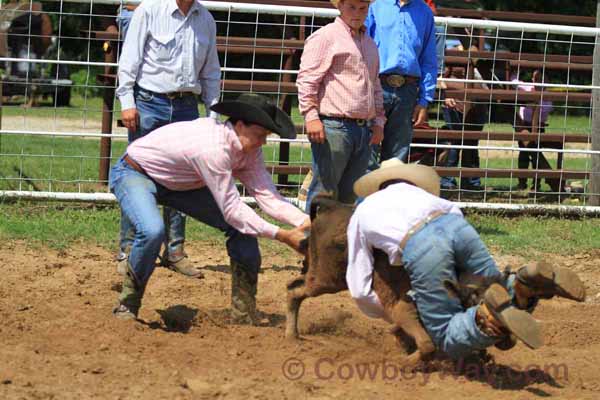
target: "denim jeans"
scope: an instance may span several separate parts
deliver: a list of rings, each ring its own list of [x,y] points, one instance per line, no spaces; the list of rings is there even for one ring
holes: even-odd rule
[[[128,139],[130,143],[156,129],[169,123],[192,120],[199,117],[198,104],[196,96],[189,96],[172,100],[162,96],[157,96],[152,93],[136,86],[134,93],[136,105],[140,119],[138,131],[128,131]],[[165,207],[163,212],[165,224],[168,228],[165,240],[167,255],[176,254],[180,257],[184,255],[180,250],[185,240],[185,215]],[[133,226],[122,212],[121,218],[120,241],[121,258],[125,257],[124,253],[133,242],[134,237]]]
[[[478,121],[466,121],[466,124],[463,123],[463,114],[455,109],[444,107],[443,112],[445,122],[448,129],[453,130],[483,130],[483,126],[485,122],[485,118],[478,118]],[[451,148],[448,153],[448,158],[446,166],[451,167],[457,167],[459,163],[459,156],[461,156],[461,167],[468,168],[479,168],[480,164],[479,154],[477,149],[464,149],[462,150]],[[461,186],[466,188],[481,187],[481,182],[480,177],[461,178]],[[456,186],[456,180],[452,177],[441,177],[441,184],[442,188],[448,188]],[[478,146],[478,140],[463,140],[454,144],[473,146]]]
[[[140,285],[145,285],[153,272],[161,245],[166,236],[165,225],[158,209],[159,204],[176,209],[204,223],[224,232],[227,238],[226,243],[227,251],[230,258],[252,270],[251,273],[257,274],[261,264],[261,258],[257,238],[242,234],[229,225],[225,220],[209,189],[205,187],[200,189],[185,191],[172,191],[157,183],[147,176],[135,170],[121,158],[118,163],[112,167],[109,181],[110,189],[115,195],[121,207],[123,215],[133,224],[135,234],[129,257],[129,262],[133,270],[135,278]]]
[[[357,200],[353,190],[354,182],[366,173],[370,154],[370,144],[371,132],[366,123],[360,127],[355,120],[336,118],[321,116],[325,132],[326,140],[323,144],[311,143],[313,178],[309,187],[306,204],[306,210],[310,213],[310,203],[317,194],[323,191],[331,192],[338,201],[350,204]]]
[[[384,138],[381,145],[371,145],[371,155],[368,169],[371,171],[379,167],[379,163],[391,158],[395,157],[404,162],[407,162],[408,157],[413,134],[413,129],[412,116],[416,104],[418,93],[418,83],[407,83],[400,87],[392,87],[382,82],[384,106],[387,120],[384,130]]]
[[[444,69],[444,59],[446,40],[446,32],[447,26],[442,24],[436,24],[435,27],[436,56],[437,60],[437,70],[438,76],[443,75]]]
[[[127,32],[133,13],[135,12],[124,7],[120,7],[116,19],[117,25],[119,28],[122,41],[125,40]]]
[[[443,284],[444,279],[457,280],[457,274],[465,272],[480,276],[502,278],[502,275],[476,231],[460,214],[446,214],[428,223],[408,240],[403,252],[403,260],[404,266],[409,275],[418,311],[425,328],[438,348],[453,358],[459,358],[478,350],[484,349],[494,344],[497,340],[482,333],[476,325],[475,316],[478,306],[464,310],[457,298],[450,297]],[[514,278],[505,283],[509,293],[514,296],[513,284]]]

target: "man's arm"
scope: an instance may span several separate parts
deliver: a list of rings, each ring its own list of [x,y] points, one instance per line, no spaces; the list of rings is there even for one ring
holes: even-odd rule
[[[134,96],[134,87],[137,80],[138,69],[142,62],[144,54],[144,48],[147,37],[148,23],[144,7],[141,6],[136,9],[131,20],[120,58],[118,72],[119,85],[116,91],[116,94],[121,102],[122,118],[124,125],[130,130],[137,130],[138,116]]]
[[[426,108],[429,103],[433,101],[437,79],[437,60],[435,40],[435,28],[433,16],[431,15],[429,22],[425,28],[423,49],[419,57],[419,64],[421,68],[420,91],[417,105]]]
[[[347,229],[348,243],[348,266],[346,274],[346,279],[349,291],[352,297],[356,302],[358,307],[363,313],[372,318],[385,318],[384,309],[372,288],[373,278],[374,261],[371,248],[360,229],[358,216],[355,214],[351,219]]]
[[[366,33],[372,38],[374,39],[375,37],[376,23],[375,18],[373,12],[374,7],[372,3],[369,7],[368,13],[364,24],[366,29]]]
[[[277,233],[278,227],[269,223],[261,218],[247,205],[243,202],[235,185],[234,178],[232,174],[231,163],[227,155],[219,151],[207,151],[200,156],[193,159],[192,164],[195,171],[205,182],[220,210],[226,222],[241,233],[256,236],[275,238]]]
[[[302,225],[310,220],[309,216],[287,201],[280,195],[275,186],[270,175],[265,166],[262,151],[257,151],[253,161],[246,169],[237,172],[237,176],[248,191],[250,195],[254,197],[261,209],[270,216],[281,222],[297,227]]]
[[[207,116],[216,118],[217,114],[211,111],[210,112],[210,107],[219,101],[220,93],[220,85],[221,73],[216,42],[216,26],[213,18],[209,12],[211,28],[211,32],[204,65],[199,73],[198,80],[202,88],[202,92],[201,97],[206,109]]]
[[[374,123],[371,129],[373,134],[371,138],[371,144],[377,145],[381,143],[384,137],[384,128],[386,120],[383,98],[383,91],[380,80],[377,74],[374,80],[374,100],[376,115]],[[376,65],[376,71],[379,71],[379,59],[377,56]]]
[[[319,114],[320,106],[318,98],[319,91],[323,78],[331,66],[331,43],[328,43],[327,36],[317,31],[306,40],[303,52],[298,76],[296,82],[298,89],[299,112],[305,117],[306,129],[309,141],[317,143],[324,143],[325,139],[324,127],[319,118]]]

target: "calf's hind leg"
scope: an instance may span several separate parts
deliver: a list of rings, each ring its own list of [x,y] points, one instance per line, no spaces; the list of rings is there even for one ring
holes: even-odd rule
[[[413,303],[403,300],[398,300],[391,309],[390,318],[394,326],[390,332],[398,334],[401,329],[405,334],[414,339],[416,347],[416,351],[408,355],[407,360],[407,365],[414,366],[421,361],[425,360],[432,355],[435,350],[435,346],[419,320],[418,312]]]

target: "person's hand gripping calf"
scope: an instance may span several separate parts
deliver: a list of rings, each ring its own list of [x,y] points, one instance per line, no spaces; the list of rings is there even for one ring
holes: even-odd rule
[[[301,225],[291,230],[280,228],[277,233],[275,239],[287,245],[296,251],[302,254],[304,253],[304,248],[301,247],[301,242],[308,237],[310,229],[310,218],[307,218],[305,222]]]

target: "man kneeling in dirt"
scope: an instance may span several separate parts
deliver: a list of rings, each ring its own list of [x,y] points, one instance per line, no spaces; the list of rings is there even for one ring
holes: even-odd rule
[[[527,311],[531,311],[539,298],[549,298],[556,295],[578,301],[585,300],[585,287],[574,272],[542,263],[525,266],[514,273],[504,275],[499,270],[476,231],[465,219],[456,205],[439,197],[439,176],[432,168],[421,165],[404,164],[394,159],[384,163],[381,168],[362,177],[355,184],[354,189],[357,195],[366,198],[356,209],[347,228],[349,260],[346,278],[350,292],[361,310],[370,317],[385,318],[379,299],[372,289],[373,265],[373,249],[377,248],[386,253],[392,266],[403,266],[409,275],[416,305],[422,322],[438,349],[457,359],[493,345],[505,350],[514,346],[516,337],[532,348],[540,347],[543,342],[538,323]],[[469,275],[493,282],[483,293],[481,303],[463,307],[459,301],[447,291],[445,281],[456,282],[463,276]]]
[[[232,270],[232,319],[238,323],[257,323],[255,300],[261,258],[256,237],[260,236],[278,240],[298,250],[305,231],[311,225],[308,216],[282,198],[277,191],[265,166],[261,148],[266,142],[267,136],[272,132],[284,138],[295,138],[295,128],[289,116],[258,94],[243,94],[235,101],[226,101],[212,105],[211,110],[229,117],[228,122],[222,123],[211,118],[200,118],[192,121],[169,124],[154,131],[129,145],[126,153],[112,169],[110,176],[110,188],[117,198],[123,212],[135,226],[135,237],[131,250],[128,267],[118,305],[113,314],[123,319],[137,318],[145,288],[154,268],[166,232],[157,204],[171,207],[224,232]],[[238,178],[264,211],[279,221],[295,226],[292,230],[282,229],[262,219],[242,201],[234,179]]]

